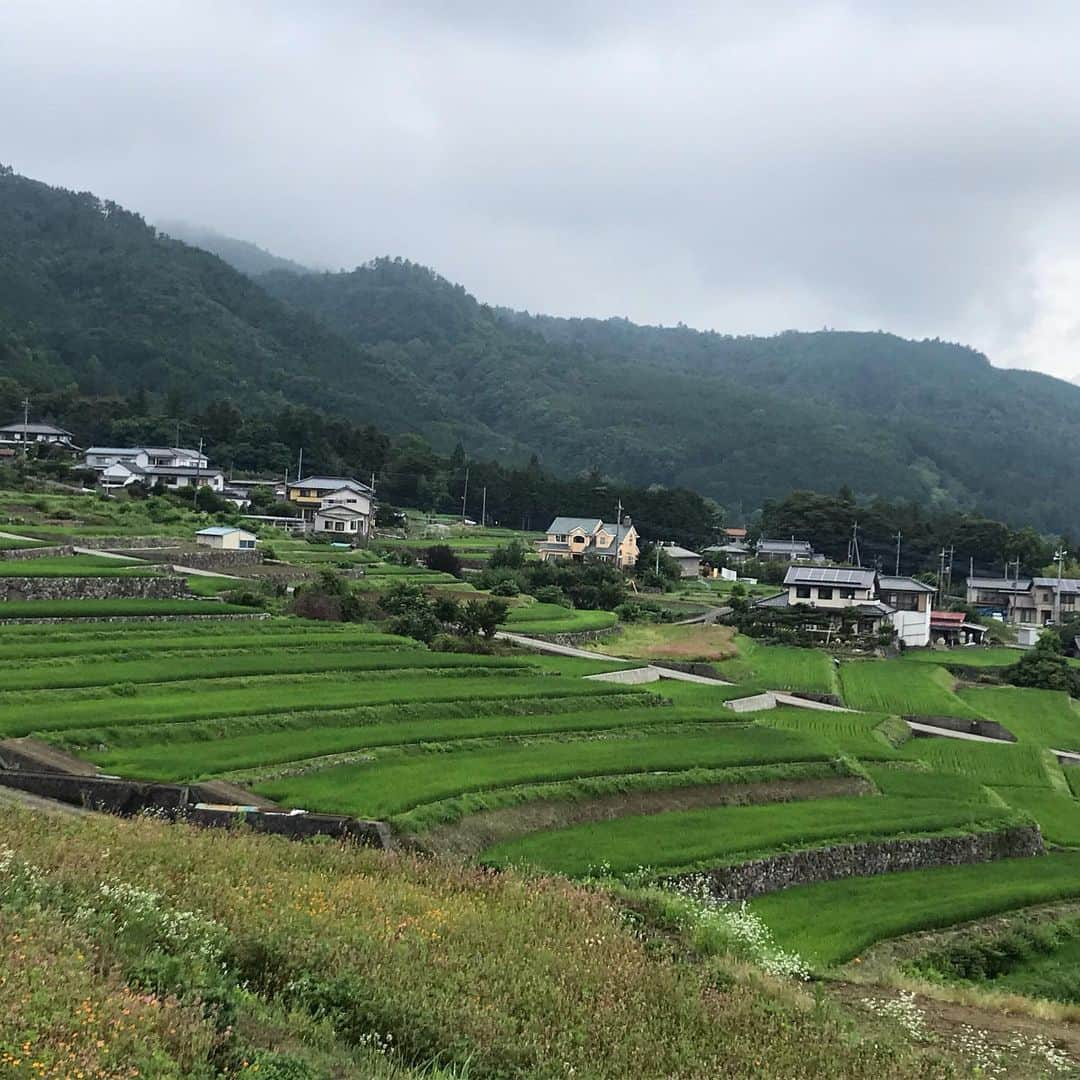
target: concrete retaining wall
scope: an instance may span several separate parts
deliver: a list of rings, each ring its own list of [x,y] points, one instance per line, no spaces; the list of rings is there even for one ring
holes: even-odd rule
[[[904,721],[919,723],[948,730],[970,734],[1011,742],[1017,742],[1016,736],[1001,724],[990,720],[966,720],[953,717],[914,715],[903,716]],[[933,737],[917,731],[913,733],[918,737]]]
[[[64,557],[73,555],[73,547],[69,545],[13,549],[0,549],[0,561],[6,561],[29,560],[41,558]]]
[[[158,576],[138,576],[118,577],[91,576],[87,577],[0,577],[0,601],[59,601],[81,599],[178,599],[189,595],[187,583],[183,578]]]
[[[812,850],[790,852],[698,873],[681,875],[666,879],[665,884],[706,883],[709,892],[718,899],[743,900],[804,884],[918,869],[986,862],[1000,859],[1037,856],[1044,853],[1043,839],[1038,826],[1017,826],[997,831],[970,834],[845,844]]]

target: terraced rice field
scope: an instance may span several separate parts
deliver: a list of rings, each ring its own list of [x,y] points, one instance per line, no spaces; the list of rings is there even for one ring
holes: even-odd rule
[[[935,665],[917,665],[904,662],[867,660],[847,662],[841,666],[840,673],[844,701],[850,708],[898,715],[943,716],[975,719],[980,714],[953,691],[955,680],[943,669]]]
[[[155,573],[155,568],[143,563],[90,555],[46,557],[36,559],[0,560],[0,577],[45,577],[142,576]]]
[[[252,614],[252,608],[208,600],[101,599],[97,600],[29,601],[6,601],[0,605],[0,619],[15,619],[24,620],[53,619],[72,620],[87,619],[204,616],[219,616],[227,614]]]
[[[764,645],[747,636],[737,635],[734,642],[738,656],[715,665],[721,677],[769,689],[811,692],[831,694],[837,691],[833,660],[824,650]]]
[[[544,635],[581,632],[607,629],[616,625],[617,619],[613,612],[568,609],[557,604],[534,603],[511,609],[502,629],[515,633]]]
[[[1066,751],[1080,749],[1080,710],[1066,692],[1013,687],[981,687],[961,689],[959,697],[982,715],[1001,724],[1016,737],[1019,742]]]
[[[914,834],[927,834],[962,828],[996,827],[1012,813],[1003,807],[966,805],[949,801],[868,796],[856,798],[751,806],[721,807],[587,824],[517,839],[486,850],[484,860],[500,866],[525,861],[577,877],[603,869],[615,875],[632,872],[642,865],[645,851],[650,875],[700,870],[778,851],[846,841],[862,841]]]
[[[845,698],[865,711],[834,713],[784,707],[756,714],[735,714],[723,702],[761,685],[837,691],[832,659],[825,652],[744,644],[724,672],[743,681],[734,688],[665,681],[632,687],[583,677],[620,668],[615,661],[540,655],[521,650],[490,656],[434,652],[378,629],[277,618],[264,621],[0,625],[0,737],[35,734],[89,758],[111,773],[170,782],[229,776],[286,805],[388,819],[400,831],[436,845],[455,830],[478,839],[472,849],[493,863],[532,861],[547,869],[578,875],[605,864],[618,875],[646,865],[652,874],[714,865],[777,850],[852,840],[997,827],[1026,812],[1041,822],[1051,843],[1080,845],[1068,776],[1046,750],[1068,733],[1074,706],[1060,695],[994,688],[953,691],[953,680],[938,664],[901,662],[847,662],[840,673]],[[863,911],[828,925],[811,921],[796,946],[816,960],[845,955],[897,927],[927,919],[928,898],[911,894],[871,924]],[[938,739],[908,739],[898,713],[992,717],[1016,732],[1020,742],[1002,746]],[[1036,890],[1007,868],[992,903],[1016,906],[1032,895],[1080,894],[1080,878],[1055,856],[1037,861],[1038,868],[1063,866]],[[514,609],[509,626],[550,633],[608,623],[610,615],[534,604]],[[801,934],[782,901],[798,906],[803,889],[765,898],[778,939]],[[220,602],[113,601],[104,610],[227,611]],[[865,883],[846,881],[837,887],[858,897]],[[959,887],[948,903],[963,911]],[[984,867],[975,871],[994,881],[995,867]]]
[[[1035,860],[1019,859],[983,864],[899,873],[804,886],[765,896],[753,901],[750,907],[765,921],[779,945],[796,949],[804,958],[822,967],[849,959],[881,940],[920,930],[938,929],[1024,907],[1080,896],[1080,851],[1052,854]]]

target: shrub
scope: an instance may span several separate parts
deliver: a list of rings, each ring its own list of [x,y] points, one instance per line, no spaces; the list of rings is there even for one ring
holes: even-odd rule
[[[1071,666],[1061,651],[1060,641],[1053,629],[1048,629],[1041,634],[1035,647],[1005,672],[1008,681],[1018,686],[1055,690],[1064,690],[1074,697],[1080,697],[1080,671]]]
[[[525,545],[520,539],[514,538],[508,544],[497,547],[492,551],[488,561],[488,566],[492,569],[498,569],[502,568],[515,570],[523,568],[526,561],[527,549]]]
[[[437,544],[426,549],[424,553],[424,562],[428,569],[437,572],[448,573],[456,577],[461,577],[462,569],[460,560],[449,546],[444,544]]]
[[[520,595],[520,589],[516,581],[512,578],[506,578],[497,582],[491,587],[490,591],[493,596],[506,597],[514,597]]]

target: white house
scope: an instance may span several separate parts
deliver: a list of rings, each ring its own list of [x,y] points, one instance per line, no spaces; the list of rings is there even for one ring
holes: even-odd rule
[[[209,465],[208,458],[197,450],[181,447],[149,447],[139,446],[126,448],[94,446],[86,450],[85,467],[99,472],[114,464],[136,465],[145,468],[169,467],[178,468],[186,467],[208,469]]]
[[[197,531],[196,536],[196,544],[219,550],[255,550],[257,543],[256,535],[237,527],[210,527]]]
[[[898,640],[907,646],[925,646],[929,644],[933,588],[909,577],[878,575],[875,570],[856,568],[831,568],[792,565],[784,577],[785,592],[758,602],[761,607],[784,607],[803,605],[822,611],[822,632],[838,629],[845,617],[852,620],[861,633],[876,633],[886,621],[894,627]]]
[[[119,489],[137,482],[149,487],[160,484],[167,488],[176,490],[194,486],[211,488],[214,492],[221,492],[225,484],[224,472],[211,466],[144,466],[134,463],[118,462],[99,470],[100,484],[107,490]]]
[[[342,538],[351,540],[368,535],[371,513],[343,505],[329,505],[316,511],[314,517],[314,529],[316,533],[326,533],[341,534]]]

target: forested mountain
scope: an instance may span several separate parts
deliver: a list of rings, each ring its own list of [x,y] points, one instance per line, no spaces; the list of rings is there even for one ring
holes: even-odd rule
[[[972,507],[1008,521],[1058,531],[1080,531],[1080,509],[1070,497],[1080,481],[1080,388],[1036,373],[998,370],[970,348],[934,341],[910,342],[885,333],[790,332],[766,338],[636,326],[625,320],[562,319],[494,310],[429,270],[399,259],[381,259],[347,273],[294,273],[257,248],[206,240],[256,276],[246,276],[216,256],[155,231],[136,215],[92,195],[54,189],[3,170],[0,174],[0,374],[31,393],[71,385],[84,395],[148,395],[155,415],[188,416],[223,398],[267,416],[301,404],[392,432],[419,432],[445,453],[460,439],[469,456],[524,463],[534,452],[544,467],[575,475],[587,471],[639,484],[685,485],[717,499],[736,518],[796,488],[834,491],[846,484],[859,497],[880,495],[933,507]]]

